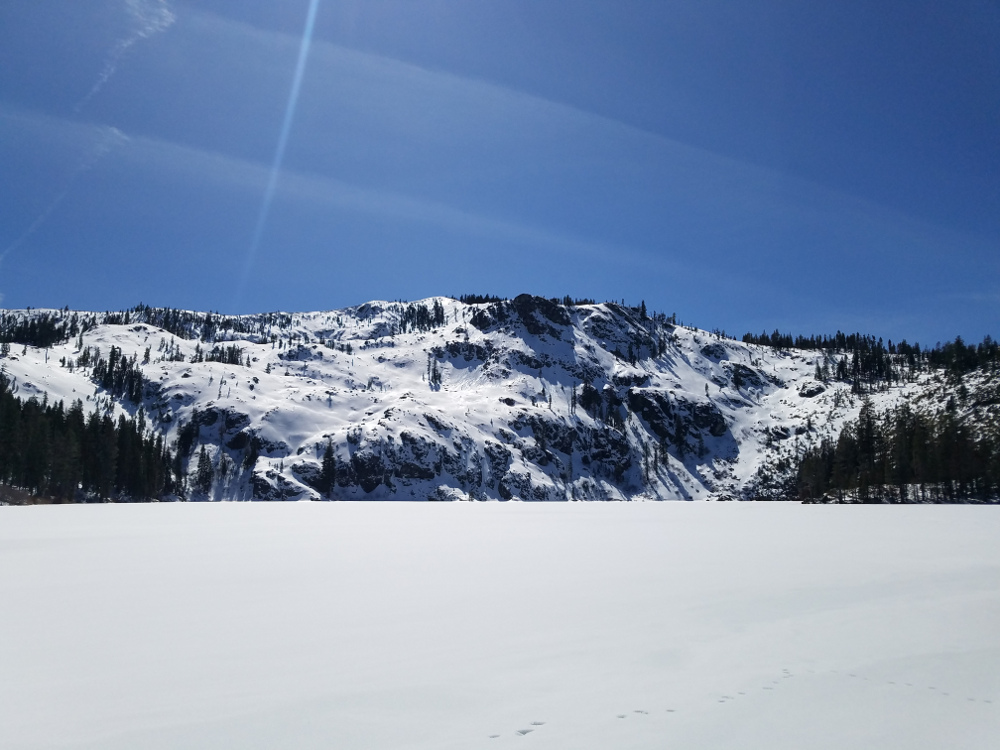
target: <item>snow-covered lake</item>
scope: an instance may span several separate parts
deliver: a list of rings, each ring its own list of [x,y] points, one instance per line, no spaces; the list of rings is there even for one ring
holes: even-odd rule
[[[996,748],[1000,737],[1000,513],[989,507],[843,507],[696,503],[568,504],[299,503],[295,504],[200,504],[0,508],[0,748],[294,748],[375,749],[576,748]]]

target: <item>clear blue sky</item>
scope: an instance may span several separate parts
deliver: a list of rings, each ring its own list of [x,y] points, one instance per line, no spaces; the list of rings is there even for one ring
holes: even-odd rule
[[[696,325],[736,333],[777,328],[805,333],[856,330],[928,344],[958,335],[1000,334],[1000,9],[994,0],[763,1],[321,0],[270,210],[253,247],[302,46],[310,0],[10,0],[0,5],[0,287],[4,305],[116,309],[139,303],[231,312],[326,309],[364,301],[468,293],[565,295],[640,302]]]

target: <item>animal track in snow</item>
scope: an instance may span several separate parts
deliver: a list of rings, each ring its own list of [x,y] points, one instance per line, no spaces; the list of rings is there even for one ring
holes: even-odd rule
[[[535,731],[539,727],[543,726],[547,722],[541,721],[532,721],[529,727],[515,730],[515,734],[519,736],[525,736]],[[501,736],[498,734],[489,735],[489,739],[496,739]]]
[[[910,682],[902,682],[895,680],[886,680],[885,684],[900,688],[904,687],[921,689],[919,688],[923,687]],[[944,697],[951,697],[951,692],[940,689],[935,685],[927,685],[926,689],[934,692]],[[973,697],[967,697],[967,702],[980,702],[988,704],[992,704],[992,700]],[[859,676],[855,673],[846,673],[848,677],[856,678]],[[861,676],[861,679],[865,681],[872,681],[868,676]],[[828,670],[832,674],[842,674],[835,670]]]
[[[771,684],[763,685],[762,690],[773,691],[777,690],[776,685],[781,685],[781,680],[792,679],[795,675],[787,669],[783,669],[779,679],[770,680]],[[740,696],[744,697],[749,694],[745,691],[735,691],[735,694],[722,694],[717,697],[717,703],[726,703],[738,700]],[[516,730],[515,734],[519,736],[526,736],[547,723],[543,721],[532,721],[528,727]],[[871,682],[873,678],[857,673],[843,673],[836,670],[829,670],[827,674],[838,674],[858,680]],[[614,714],[616,718],[621,720],[629,718],[630,714],[637,715],[649,715],[650,711],[643,709],[634,709],[629,713]],[[905,683],[894,680],[885,680],[884,685],[891,685],[898,689],[915,687],[914,683]],[[966,697],[967,702],[980,702],[986,704],[992,704],[993,700],[974,697]],[[950,693],[939,689],[936,685],[927,685],[926,689],[935,691],[942,696],[950,696]],[[666,708],[665,713],[675,713],[677,709],[671,708]],[[502,735],[495,734],[489,735],[489,739],[497,739]],[[814,670],[807,670],[807,672],[814,675],[819,674]]]

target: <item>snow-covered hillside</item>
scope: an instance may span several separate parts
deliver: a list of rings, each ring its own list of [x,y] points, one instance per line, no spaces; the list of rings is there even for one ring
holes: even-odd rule
[[[0,362],[19,397],[83,402],[85,411],[138,414],[179,453],[190,499],[512,499],[535,500],[740,498],[761,466],[791,455],[824,436],[835,437],[844,422],[857,416],[860,404],[847,383],[814,379],[824,354],[746,344],[618,304],[566,304],[524,295],[513,300],[468,304],[444,297],[414,303],[375,302],[337,311],[223,318],[213,314],[185,313],[168,321],[146,308],[128,315],[79,314],[80,332],[46,348],[14,345]],[[143,373],[142,397],[133,402],[94,383],[94,363],[113,355]],[[878,409],[916,396],[928,387],[928,375],[871,395]],[[211,490],[199,493],[194,475],[201,445],[214,466]],[[70,312],[33,310],[7,312],[25,320]]]

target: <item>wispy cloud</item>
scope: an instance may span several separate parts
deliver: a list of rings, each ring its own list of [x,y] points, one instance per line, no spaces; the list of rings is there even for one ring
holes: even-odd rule
[[[733,233],[725,224],[733,214],[760,234],[760,226],[769,222],[825,227],[843,234],[846,239],[837,245],[858,256],[879,244],[904,246],[936,255],[941,247],[949,247],[950,258],[979,243],[974,239],[931,227],[849,196],[834,195],[817,186],[806,184],[776,188],[772,174],[748,165],[733,164],[721,157],[686,147],[637,136],[628,149],[634,154],[650,154],[681,176],[682,188],[662,196],[663,210],[695,236],[678,245],[668,234],[656,243],[595,236],[557,223],[539,222],[502,208],[495,212],[460,205],[419,192],[358,182],[325,174],[283,169],[275,184],[275,198],[286,206],[293,203],[332,227],[338,215],[372,216],[372,226],[395,222],[437,228],[454,236],[517,247],[541,257],[559,256],[569,261],[614,259],[615,265],[635,268],[654,277],[709,283],[714,290],[758,285],[763,294],[769,287],[752,268],[736,263],[715,263],[712,259],[720,246],[732,242]],[[214,185],[252,202],[270,185],[273,165],[159,138],[96,129],[89,136],[96,144],[56,197],[30,227],[3,252],[18,248],[56,209],[73,182],[117,144],[129,144],[118,155],[141,175],[178,177],[181,184]],[[710,193],[713,207],[701,214],[685,214],[685,206],[698,207],[684,192],[692,190]],[[46,119],[48,125],[71,132],[90,127],[77,122]],[[767,251],[748,246],[746,257],[760,261]],[[234,238],[254,227],[233,226]],[[700,174],[704,183],[693,187],[690,182]],[[857,248],[852,250],[849,241],[857,238]]]
[[[9,254],[18,250],[52,215],[70,192],[76,182],[110,153],[128,141],[127,136],[116,128],[108,126],[94,127],[94,137],[90,147],[64,180],[60,188],[45,207],[20,235],[0,252],[0,265]]]
[[[836,253],[852,264],[888,258],[902,247],[911,247],[917,259],[939,257],[945,247],[952,256],[972,247],[976,257],[984,240],[941,226],[859,196],[776,169],[719,153],[562,102],[461,73],[426,68],[403,60],[317,39],[311,53],[311,98],[296,128],[299,137],[308,138],[309,162],[299,159],[298,168],[342,177],[355,163],[354,154],[370,154],[370,169],[412,194],[422,175],[440,170],[444,180],[423,179],[424,194],[458,197],[464,185],[472,196],[484,185],[502,199],[493,204],[509,215],[529,204],[510,198],[522,185],[538,194],[536,205],[547,204],[548,196],[566,193],[608,219],[602,224],[633,247],[643,243],[641,235],[659,238],[656,247],[643,247],[660,255],[681,248],[717,259],[738,251],[779,261],[816,252]],[[209,13],[192,12],[192,25],[205,37],[240,41],[241,48],[259,50],[258,58],[275,49],[292,50],[300,41],[294,36],[258,28]],[[525,210],[528,221],[548,226],[549,216]],[[399,159],[391,163],[379,155],[390,152]],[[552,213],[551,221],[574,226]],[[567,202],[551,201],[558,208],[566,208]],[[596,198],[604,190],[608,200]]]
[[[90,143],[88,151],[64,182],[57,196],[20,236],[7,246],[0,257],[16,249],[51,215],[76,181],[114,151],[138,170],[154,175],[173,175],[252,196],[259,195],[271,179],[271,165],[144,135],[126,134],[114,127],[93,125],[0,105],[0,117],[17,121],[20,128],[46,133],[46,139],[74,148],[79,143]],[[385,219],[437,226],[453,232],[505,240],[556,251],[604,256],[612,252],[621,260],[639,260],[647,255],[638,249],[594,241],[570,234],[458,208],[445,203],[390,190],[361,186],[336,178],[283,169],[276,190],[278,199],[300,201],[327,212],[333,209]]]
[[[798,206],[795,214],[805,220],[838,211],[883,224],[912,225],[919,235],[930,225],[925,218],[909,214],[826,183],[805,179],[791,172],[696,145],[571,103],[461,72],[427,67],[400,58],[319,39],[314,41],[310,65],[318,69],[314,78],[325,83],[328,101],[311,101],[311,107],[331,120],[352,107],[391,129],[393,116],[399,118],[399,127],[419,137],[439,137],[443,131],[455,135],[457,141],[491,136],[493,126],[527,139],[557,133],[553,140],[566,140],[565,135],[589,134],[605,143],[627,144],[628,154],[643,153],[648,162],[668,161],[680,178],[693,178],[683,188],[698,180],[696,188],[718,193],[728,205],[735,198],[750,207],[780,199],[783,206]],[[211,34],[240,39],[264,51],[280,47],[291,48],[299,42],[294,35],[268,30],[208,12],[192,10],[192,17]],[[462,129],[450,123],[444,114],[470,117],[478,127]]]
[[[166,30],[175,22],[176,18],[168,0],[124,0],[124,6],[130,20],[130,31],[115,43],[108,54],[103,68],[97,80],[90,90],[75,106],[74,111],[79,112],[106,84],[114,74],[124,54],[139,41]],[[106,126],[97,129],[96,138],[43,210],[16,239],[0,252],[0,265],[9,254],[18,250],[52,215],[68,195],[78,179],[88,172],[110,152],[128,140],[116,127]]]
[[[538,246],[553,250],[604,256],[611,251],[622,260],[641,253],[633,249],[594,242],[570,235],[462,209],[443,203],[388,190],[364,187],[334,178],[284,169],[277,183],[277,197],[309,203],[325,210],[335,209],[377,217],[438,226],[456,232]],[[268,165],[152,138],[135,136],[131,140],[131,154],[143,167],[158,172],[182,172],[203,181],[214,182],[235,190],[254,192],[267,187],[272,172]]]
[[[91,89],[76,105],[75,111],[79,112],[107,83],[116,71],[125,53],[138,42],[168,29],[176,20],[176,16],[167,0],[124,0],[125,9],[129,16],[130,26],[128,33],[114,44],[107,56],[103,69]]]

